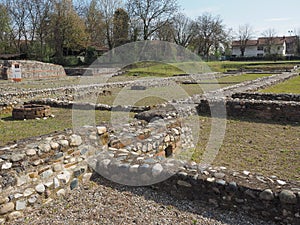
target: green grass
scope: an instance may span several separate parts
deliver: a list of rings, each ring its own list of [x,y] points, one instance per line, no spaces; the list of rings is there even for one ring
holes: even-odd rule
[[[233,120],[229,118],[227,121],[226,132],[223,143],[213,163],[214,166],[225,166],[230,169],[239,171],[244,170],[248,170],[268,176],[274,175],[283,179],[287,179],[300,181],[300,125],[273,124],[258,120],[254,121]],[[193,161],[200,162],[209,138],[211,122],[211,119],[207,117],[200,117],[200,132],[198,145],[192,157]]]
[[[121,88],[117,88],[109,89],[112,93],[112,95],[102,96],[98,96],[97,103],[105,104],[110,105],[124,105],[147,106],[152,106],[163,103],[170,100],[175,99],[182,99],[197,94],[201,94],[205,91],[211,91],[220,88],[229,86],[246,81],[252,80],[263,77],[272,75],[270,74],[245,74],[241,75],[224,77],[216,80],[205,80],[199,84],[178,84],[178,86],[153,87],[149,88],[145,91],[131,91],[129,87]],[[81,101],[90,101],[90,99],[85,99]],[[218,83],[214,83],[217,81]]]
[[[243,75],[233,76],[229,76],[220,78],[217,80],[221,83],[224,83],[229,82],[227,83],[233,82],[240,83],[242,82],[254,80],[259,78],[271,76],[273,74],[241,74]]]
[[[132,76],[145,77],[149,76],[160,77],[167,77],[172,76],[176,74],[180,74],[184,73],[184,72],[175,66],[169,65],[171,64],[166,64],[150,62],[144,62],[142,63],[137,63],[136,65],[132,65],[126,74],[128,76]]]
[[[290,79],[284,82],[268,88],[263,90],[261,90],[261,92],[266,93],[276,93],[274,94],[283,93],[287,93],[300,94],[300,76],[297,76],[297,77]]]
[[[27,121],[19,120],[12,120],[11,114],[0,114],[0,131],[1,137],[0,142],[0,146],[2,146],[9,142],[26,138],[38,136],[55,132],[56,131],[62,131],[68,128],[72,128],[72,109],[64,109],[52,108],[51,110],[55,117],[56,118],[49,118],[46,120],[25,120]],[[82,111],[74,110],[79,119],[75,120],[80,122],[75,124],[76,126],[93,125],[94,119],[95,118],[87,117],[83,110],[82,113],[77,113]],[[107,111],[95,111],[95,116],[96,124],[106,123],[110,121],[111,117],[111,113]],[[130,114],[132,118],[133,114]]]
[[[249,61],[244,62],[226,61],[220,61],[222,62],[216,61],[212,61],[214,62],[207,62],[207,64],[211,69],[212,71],[219,72],[225,72],[228,70],[250,69],[269,70],[280,70],[291,69],[296,65],[300,63],[300,61],[275,61],[277,62],[271,61]]]

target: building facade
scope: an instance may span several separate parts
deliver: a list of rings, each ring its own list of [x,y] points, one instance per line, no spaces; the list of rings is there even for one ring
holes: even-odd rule
[[[298,52],[299,38],[298,36],[292,36],[288,37],[263,37],[259,38],[256,40],[249,40],[247,41],[245,46],[244,57],[264,57],[269,55],[288,56],[293,56],[297,55]],[[242,56],[241,48],[242,46],[241,41],[233,41],[232,44],[232,56],[234,57],[238,57]]]

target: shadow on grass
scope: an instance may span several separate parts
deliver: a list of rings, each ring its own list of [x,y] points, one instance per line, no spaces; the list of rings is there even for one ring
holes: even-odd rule
[[[1,118],[1,120],[6,121],[17,121],[15,120],[14,120],[12,116],[7,116],[9,117],[5,117]]]
[[[266,224],[272,225],[273,223],[269,221],[268,223],[260,220],[258,217],[250,218],[246,213],[230,211],[226,209],[218,208],[211,206],[206,202],[199,200],[194,200],[179,198],[173,196],[162,188],[164,185],[168,185],[168,180],[151,186],[135,187],[118,184],[111,181],[94,172],[90,180],[97,184],[112,188],[121,192],[130,192],[135,195],[142,196],[147,200],[156,202],[161,205],[160,208],[167,209],[171,206],[178,210],[190,213],[199,215],[202,217],[211,219],[215,220],[231,225],[237,225],[237,219],[232,219],[230,215],[236,218],[244,218],[244,221],[239,221],[242,225],[247,219],[247,222],[252,221],[256,221],[253,223]],[[195,221],[186,221],[186,224],[199,224]]]

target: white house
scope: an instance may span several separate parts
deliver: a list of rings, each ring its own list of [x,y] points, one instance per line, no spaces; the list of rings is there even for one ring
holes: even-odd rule
[[[259,38],[256,40],[247,40],[245,48],[244,57],[261,57],[269,55],[292,56],[296,54],[297,54],[298,46],[298,36],[292,36],[288,37],[263,37]],[[233,57],[237,57],[241,56],[241,41],[233,41],[232,44],[232,55]]]

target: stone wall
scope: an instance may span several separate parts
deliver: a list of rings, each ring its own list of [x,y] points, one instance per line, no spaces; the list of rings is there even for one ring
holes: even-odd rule
[[[20,64],[22,73],[22,78],[28,78],[33,79],[40,78],[55,77],[66,76],[66,74],[63,67],[59,65],[50,64],[48,63],[44,63],[36,61],[31,61],[20,60],[16,61],[8,61],[10,64],[16,62]],[[12,79],[12,72],[11,67],[8,67],[7,74],[8,72],[8,79]],[[1,71],[0,74],[2,73]]]
[[[243,99],[239,99],[227,98],[226,100],[222,99],[209,100],[205,99],[201,100],[201,103],[197,106],[197,110],[199,114],[210,115],[210,109],[219,105],[226,105],[227,115],[231,117],[238,118],[256,119],[260,119],[268,121],[281,122],[300,122],[300,102],[272,101],[255,100]]]
[[[155,185],[159,191],[165,191],[180,198],[203,201],[214,206],[237,211],[244,211],[251,215],[260,217],[266,220],[278,221],[284,224],[299,224],[300,218],[300,182],[285,181],[273,176],[267,177],[247,171],[231,171],[223,167],[214,168],[165,157],[166,155],[156,154],[160,152],[167,153],[163,150],[167,145],[179,143],[177,137],[183,132],[176,122],[172,120],[167,123],[170,128],[161,133],[162,149],[158,146],[149,148],[148,142],[141,142],[147,139],[147,134],[155,124],[150,125],[141,121],[124,126],[122,130],[118,131],[104,126],[98,127],[86,127],[79,130],[75,133],[70,130],[64,132],[21,141],[12,146],[8,146],[0,150],[0,224],[11,218],[22,216],[26,208],[38,208],[76,188],[80,185],[88,182],[93,172],[101,170],[101,175],[106,177],[106,173],[116,175],[109,178],[115,181],[126,181],[134,184],[137,179],[147,183],[147,179],[160,177],[165,178],[168,173],[176,171],[170,178]],[[133,146],[128,142],[123,146],[118,146],[119,141],[115,142],[117,134],[130,133],[132,127],[141,146]],[[118,136],[122,140],[125,144],[124,136]]]
[[[232,95],[232,98],[246,99],[255,100],[261,100],[278,101],[291,101],[300,102],[300,95],[298,94],[283,94],[259,93],[237,93]]]
[[[78,186],[79,182],[85,182],[90,178],[93,166],[88,165],[87,160],[92,161],[98,157],[108,156],[105,160],[114,161],[116,168],[122,168],[118,165],[124,166],[124,161],[130,162],[134,162],[137,168],[145,163],[154,164],[149,166],[148,170],[151,171],[152,167],[162,161],[166,157],[171,156],[180,145],[189,147],[190,140],[187,128],[181,129],[180,124],[175,121],[165,121],[161,123],[167,127],[161,127],[158,122],[151,124],[140,121],[126,125],[120,130],[116,128],[107,128],[106,126],[94,127],[84,127],[80,129],[75,133],[70,130],[57,134],[47,135],[37,138],[20,141],[14,145],[5,147],[0,149],[0,223],[4,222],[5,220],[20,214],[28,207],[36,208],[50,201],[54,198],[64,195],[68,190],[72,190]],[[149,135],[155,135],[158,139],[150,140]],[[184,138],[178,139],[181,134],[185,134]],[[172,146],[169,152],[169,146]],[[128,127],[126,131],[124,127]]]

